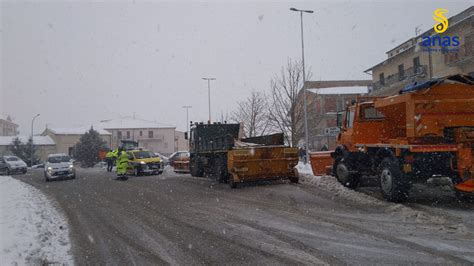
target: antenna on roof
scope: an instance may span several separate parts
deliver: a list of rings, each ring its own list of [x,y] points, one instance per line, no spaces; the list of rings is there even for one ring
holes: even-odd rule
[[[423,25],[421,24],[415,27],[415,36],[419,36],[417,35],[422,31],[420,27]]]

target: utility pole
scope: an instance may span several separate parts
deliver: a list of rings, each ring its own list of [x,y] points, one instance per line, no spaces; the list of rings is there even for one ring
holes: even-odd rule
[[[188,112],[189,108],[192,108],[192,106],[183,106],[181,107],[186,109],[186,132],[189,132],[189,121]]]
[[[307,163],[309,158],[309,141],[308,130],[307,109],[306,88],[306,76],[305,71],[304,50],[304,41],[303,20],[303,13],[314,13],[314,11],[310,10],[301,10],[294,8],[290,8],[291,11],[299,12],[300,13],[301,29],[301,34],[302,56],[302,61],[303,83],[303,94],[304,102],[303,100],[304,108],[304,119],[305,141],[305,163]]]
[[[32,119],[31,126],[31,143],[32,147],[31,145],[30,158],[30,166],[34,165],[33,164],[34,150],[34,143],[33,139],[34,131],[33,133],[34,127],[34,122],[36,118],[40,116],[40,114],[35,115]]]
[[[209,113],[209,118],[208,123],[211,123],[211,107],[210,90],[210,81],[212,80],[216,80],[216,78],[202,78],[203,80],[207,80],[208,82],[208,97]]]

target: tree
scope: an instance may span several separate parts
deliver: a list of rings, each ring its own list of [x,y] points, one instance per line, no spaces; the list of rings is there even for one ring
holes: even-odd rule
[[[27,143],[26,144],[22,143],[20,139],[18,137],[13,140],[11,145],[9,147],[10,152],[21,159],[30,166],[39,163],[39,159],[36,154],[37,150],[36,146],[33,143],[33,142],[32,138],[29,138]]]
[[[96,163],[100,161],[99,155],[99,151],[104,148],[105,148],[106,144],[100,137],[99,133],[92,128],[81,137],[79,142],[74,146],[73,151],[74,158],[79,162],[80,162],[82,167],[93,167]]]
[[[232,112],[231,117],[232,120],[239,123],[243,123],[243,131],[244,137],[249,137],[262,136],[269,130],[268,107],[266,96],[263,92],[256,91],[252,91],[250,96],[243,101],[238,102],[238,107],[236,111]]]
[[[276,75],[272,78],[270,91],[271,99],[270,97],[269,118],[272,126],[281,131],[285,134],[285,138],[289,145],[293,147],[297,145],[297,141],[302,137],[304,130],[300,124],[302,123],[304,114],[302,106],[299,106],[299,93],[303,86],[303,78],[302,65],[301,61],[295,61],[288,59],[287,65],[281,68],[281,72],[280,75]],[[309,79],[310,74],[307,74],[307,79]]]

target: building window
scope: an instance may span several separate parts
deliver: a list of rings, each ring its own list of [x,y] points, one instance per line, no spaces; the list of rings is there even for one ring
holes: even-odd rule
[[[139,136],[142,137],[143,136],[143,132],[141,131],[139,131]]]
[[[402,64],[401,63],[398,67],[398,70],[399,80],[403,80],[405,77],[404,65]]]
[[[384,73],[380,73],[379,76],[379,81],[381,85],[385,85],[385,80]]]
[[[414,59],[413,57],[413,65],[415,69],[416,70],[420,65],[420,61],[419,57],[415,57]]]
[[[122,139],[122,132],[120,131],[117,132],[117,137],[119,140]]]
[[[148,131],[148,138],[153,138],[153,131]]]
[[[130,131],[127,131],[126,133],[127,139],[130,139]]]

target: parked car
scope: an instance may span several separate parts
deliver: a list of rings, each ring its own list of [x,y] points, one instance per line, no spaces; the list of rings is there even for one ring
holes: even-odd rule
[[[174,166],[174,161],[180,157],[186,156],[186,154],[189,158],[189,152],[187,151],[178,151],[176,152],[175,152],[169,156],[169,164],[170,166]]]
[[[173,161],[173,167],[175,172],[178,173],[189,173],[190,171],[189,165],[190,157],[190,153],[188,152],[180,152],[178,156],[177,155]]]
[[[24,161],[19,158],[15,156],[2,156],[4,157],[0,157],[0,168],[4,173],[8,175],[14,173],[21,173],[25,174],[27,171],[27,165]]]
[[[44,171],[45,180],[48,181],[52,179],[56,179],[65,177],[75,179],[76,177],[76,171],[75,167],[73,163],[74,161],[69,155],[65,154],[53,154],[49,155],[45,164]]]

